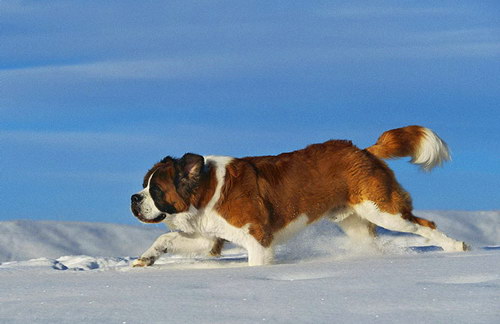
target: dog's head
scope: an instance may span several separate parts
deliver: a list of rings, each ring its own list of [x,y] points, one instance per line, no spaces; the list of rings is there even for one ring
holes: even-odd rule
[[[187,211],[190,206],[190,201],[192,196],[198,187],[205,162],[202,156],[190,153],[186,153],[181,159],[175,159],[171,157],[167,157],[152,167],[144,177],[143,190],[131,196],[131,209],[134,215],[141,221],[147,223],[157,223],[162,221],[170,214],[175,214]]]

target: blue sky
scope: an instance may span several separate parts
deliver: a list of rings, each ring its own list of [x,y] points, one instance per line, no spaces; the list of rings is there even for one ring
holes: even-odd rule
[[[239,156],[273,154],[301,148],[308,144],[335,138],[352,140],[360,147],[370,146],[384,130],[417,123],[432,128],[447,141],[453,151],[453,161],[429,174],[420,172],[406,161],[390,161],[402,185],[412,194],[416,209],[500,210],[500,131],[500,4],[495,1],[83,1],[0,1],[0,193],[3,198],[0,220],[35,219],[137,223],[129,211],[129,196],[140,189],[143,173],[165,155],[181,155],[186,152]]]

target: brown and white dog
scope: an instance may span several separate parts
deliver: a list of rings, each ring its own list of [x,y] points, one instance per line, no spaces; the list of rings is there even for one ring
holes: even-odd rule
[[[133,265],[138,266],[152,265],[162,253],[207,253],[218,254],[225,239],[245,248],[248,252],[248,263],[253,266],[272,263],[273,257],[273,248],[306,226],[324,217],[338,223],[350,238],[361,240],[373,237],[375,224],[390,230],[418,234],[447,251],[464,251],[467,247],[464,242],[454,240],[437,230],[435,224],[412,214],[412,202],[410,196],[397,182],[393,173],[382,159],[410,156],[412,163],[418,164],[426,171],[450,158],[446,144],[430,129],[419,126],[409,126],[384,132],[375,145],[360,150],[349,141],[333,140],[308,146],[304,149],[275,156],[236,158],[217,156],[203,156],[187,153],[180,160],[168,156],[152,167],[144,177],[143,190],[132,196],[131,212],[141,221],[147,223],[165,222],[173,231],[160,236],[154,243]]]

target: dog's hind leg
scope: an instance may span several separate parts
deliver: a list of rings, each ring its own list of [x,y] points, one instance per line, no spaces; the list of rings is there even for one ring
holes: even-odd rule
[[[369,252],[370,251],[375,252],[379,251],[379,246],[377,245],[375,240],[376,236],[376,225],[352,212],[352,215],[338,222],[337,223],[346,235],[349,240],[344,243],[344,247],[353,252],[357,251],[363,253]]]
[[[332,210],[326,215],[326,219],[327,219],[337,224],[349,238],[353,241],[371,244],[376,236],[376,226],[368,220],[357,215],[354,209],[347,207],[340,208],[336,208]]]
[[[428,239],[430,243],[439,246],[445,251],[453,252],[456,251],[464,251],[468,249],[467,245],[463,242],[452,239],[436,229],[434,223],[417,217],[411,214],[411,212],[401,213],[391,213],[383,211],[372,201],[368,200],[352,206],[356,211],[358,215],[360,215],[367,220],[372,223],[389,230],[416,234]]]
[[[366,219],[362,218],[354,213],[348,217],[337,223],[348,237],[354,242],[359,243],[367,244],[371,244],[376,236],[376,225],[375,225]]]
[[[372,223],[365,219],[360,217],[356,214],[354,214],[339,222],[338,224],[345,234],[356,241],[365,240],[371,241],[377,236],[377,232],[375,230],[376,226]]]
[[[217,239],[212,239],[203,237],[196,234],[188,234],[181,232],[169,232],[158,237],[151,247],[142,254],[141,257],[133,262],[133,266],[136,267],[150,266],[164,253],[170,252],[176,254],[210,254],[217,243]]]
[[[248,266],[258,266],[272,264],[274,259],[274,250],[272,246],[266,247],[262,246],[259,242],[252,242],[246,246],[248,253]]]

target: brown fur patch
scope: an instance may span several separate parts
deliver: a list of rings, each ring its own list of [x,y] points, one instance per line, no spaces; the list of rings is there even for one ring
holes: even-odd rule
[[[217,180],[215,174],[215,169],[212,164],[208,164],[205,171],[201,173],[197,182],[197,187],[192,194],[185,198],[185,195],[180,193],[175,183],[176,173],[177,172],[175,164],[176,160],[168,157],[161,162],[156,164],[149,170],[144,179],[144,187],[146,187],[151,176],[152,175],[150,187],[153,184],[158,186],[163,191],[164,195],[162,199],[164,202],[174,206],[178,212],[188,211],[189,205],[192,205],[198,209],[206,206],[214,194],[217,184]]]
[[[221,255],[222,249],[226,241],[227,240],[221,239],[220,238],[216,240],[210,252],[210,255],[213,256],[217,257]]]
[[[217,184],[216,169],[212,164],[207,164],[207,171],[203,173],[200,178],[199,187],[191,197],[190,202],[195,208],[199,209],[205,207],[209,202],[214,195]]]
[[[235,159],[228,167],[220,201],[217,207],[218,212],[232,225],[238,227],[250,224],[250,233],[264,246],[269,245],[274,233],[285,227],[303,213],[309,217],[309,222],[313,222],[331,210],[357,204],[366,200],[374,201],[381,210],[391,213],[400,213],[411,212],[412,208],[410,196],[396,181],[393,173],[384,162],[366,151],[358,148],[348,141],[329,141],[324,143],[311,145],[304,149],[275,156],[251,157]]]
[[[417,151],[420,140],[424,134],[423,127],[419,126],[409,126],[400,128],[387,131],[382,134],[374,145],[366,149],[366,150],[381,159],[387,159],[399,157],[412,156]]]
[[[436,229],[437,228],[435,222],[424,219],[419,217],[413,216],[413,217],[412,221],[423,226],[424,226],[428,227],[432,229]]]

